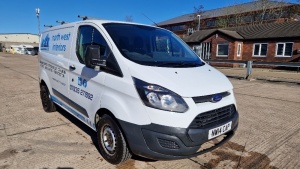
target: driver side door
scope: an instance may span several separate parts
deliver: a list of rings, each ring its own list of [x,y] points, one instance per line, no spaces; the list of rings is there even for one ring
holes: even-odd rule
[[[78,30],[76,42],[76,47],[73,51],[70,61],[69,66],[70,71],[69,82],[69,97],[72,101],[70,103],[74,110],[72,115],[74,115],[87,124],[94,128],[95,126],[94,121],[92,116],[91,118],[91,112],[96,112],[99,107],[100,101],[100,97],[104,87],[104,81],[106,74],[103,70],[97,71],[93,69],[85,66],[85,54],[87,46],[92,45],[96,45],[100,46],[101,50],[101,56],[105,56],[106,52],[109,48],[106,41],[100,32],[101,29],[95,25],[79,25]]]

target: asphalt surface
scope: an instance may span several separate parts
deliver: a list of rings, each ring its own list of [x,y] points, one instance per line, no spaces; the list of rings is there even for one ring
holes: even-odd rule
[[[62,168],[69,169],[74,168],[78,169],[91,168],[137,168],[156,169],[165,168],[169,169],[222,168],[300,168],[300,85],[293,83],[272,83],[267,81],[253,80],[255,81],[239,80],[234,78],[230,79],[234,86],[240,117],[239,127],[235,135],[230,141],[214,151],[193,158],[173,161],[154,161],[142,158],[136,157],[123,164],[115,166],[108,163],[102,158],[97,149],[96,133],[63,110],[52,113],[44,113],[39,96],[37,56],[8,55],[0,53],[0,158],[0,169],[9,169],[26,168],[30,169],[41,168]]]

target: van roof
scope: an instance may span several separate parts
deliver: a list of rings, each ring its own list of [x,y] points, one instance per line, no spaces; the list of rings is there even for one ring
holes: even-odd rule
[[[73,26],[80,23],[93,23],[97,24],[114,23],[128,24],[137,25],[141,25],[146,26],[155,27],[157,26],[143,24],[131,22],[119,21],[108,20],[96,19],[88,19],[86,20],[73,22],[67,23],[60,25],[54,26],[50,28],[44,30],[43,32],[46,32],[50,30],[61,28]]]

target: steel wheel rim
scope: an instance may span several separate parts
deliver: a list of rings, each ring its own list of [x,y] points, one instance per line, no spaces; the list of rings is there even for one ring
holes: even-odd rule
[[[101,136],[102,138],[102,142],[106,152],[111,155],[113,155],[115,153],[116,147],[116,138],[114,134],[114,132],[109,125],[105,125],[103,128]]]

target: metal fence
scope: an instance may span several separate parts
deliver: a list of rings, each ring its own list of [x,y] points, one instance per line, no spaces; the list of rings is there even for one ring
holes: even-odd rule
[[[229,60],[203,60],[209,64],[211,63],[232,64],[244,64],[247,68],[246,74],[245,78],[247,79],[251,77],[252,70],[252,66],[255,65],[265,66],[282,67],[296,67],[297,69],[297,73],[299,73],[300,67],[300,62],[267,62],[251,61],[247,61]]]

